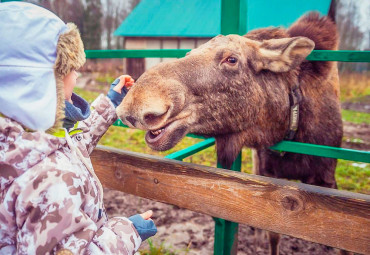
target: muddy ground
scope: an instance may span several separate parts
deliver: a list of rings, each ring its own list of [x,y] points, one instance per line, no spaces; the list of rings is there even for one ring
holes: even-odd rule
[[[214,223],[212,217],[170,205],[165,204],[142,198],[116,191],[106,189],[104,194],[106,208],[109,216],[127,216],[143,212],[150,209],[154,211],[153,219],[157,225],[158,231],[157,235],[151,239],[158,246],[162,243],[176,254],[191,254],[204,255],[213,254],[214,228]],[[326,254],[333,255],[338,253],[332,248],[318,244],[287,236],[283,236],[281,241],[280,250],[280,254],[290,254],[299,255],[308,254],[312,255],[317,254]],[[244,225],[239,225],[238,255],[263,254],[268,254],[268,245],[266,237],[261,246],[256,246],[254,240],[254,228]],[[141,249],[148,249],[148,243],[144,242]],[[190,251],[186,252],[188,246]]]

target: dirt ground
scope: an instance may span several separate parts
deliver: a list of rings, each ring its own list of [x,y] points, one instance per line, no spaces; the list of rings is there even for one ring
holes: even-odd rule
[[[128,216],[151,209],[154,213],[153,219],[157,225],[158,233],[152,239],[154,243],[158,246],[162,243],[176,254],[203,255],[213,254],[214,228],[214,222],[212,217],[170,205],[142,198],[116,191],[106,189],[104,195],[107,212],[110,217],[115,216]],[[325,254],[332,255],[337,254],[333,248],[318,244],[287,236],[283,236],[281,241],[280,250],[280,254],[288,254],[301,255],[305,254],[316,255]],[[244,225],[239,225],[238,255],[249,255],[254,254],[263,255],[268,254],[268,244],[266,238],[261,246],[256,247],[254,240],[254,228]],[[140,249],[148,249],[148,243],[144,242]],[[191,248],[186,252],[187,247]]]

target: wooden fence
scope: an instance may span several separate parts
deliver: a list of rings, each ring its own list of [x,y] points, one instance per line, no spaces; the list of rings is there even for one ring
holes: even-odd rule
[[[99,178],[105,187],[150,199],[171,204],[194,211],[235,222],[292,236],[338,248],[364,254],[370,254],[370,196],[362,194],[336,190],[287,181],[187,163],[158,157],[99,146],[92,154],[92,159],[95,170]]]

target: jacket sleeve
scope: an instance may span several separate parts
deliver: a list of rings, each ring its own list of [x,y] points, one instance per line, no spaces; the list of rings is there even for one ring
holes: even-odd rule
[[[92,103],[93,110],[90,115],[86,120],[79,122],[78,128],[86,129],[86,128],[90,131],[84,133],[83,142],[89,155],[96,146],[98,142],[108,129],[117,119],[117,115],[114,106],[108,97],[102,94]]]
[[[116,217],[106,221],[104,216],[97,222],[97,209],[94,199],[97,191],[92,188],[88,181],[88,177],[74,172],[67,172],[49,168],[37,169],[43,173],[36,173],[32,181],[28,178],[23,182],[21,177],[18,181],[15,188],[19,193],[15,204],[16,220],[18,229],[17,236],[17,254],[57,254],[62,251],[66,254],[134,254],[141,244],[141,239],[131,221],[123,217]]]

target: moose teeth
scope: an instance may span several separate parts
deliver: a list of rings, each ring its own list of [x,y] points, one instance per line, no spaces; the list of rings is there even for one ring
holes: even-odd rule
[[[158,129],[160,130],[152,131],[151,132],[152,134],[157,136],[158,135],[162,132],[163,129]]]

